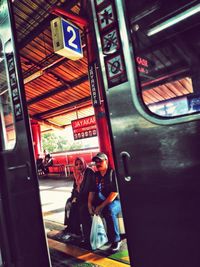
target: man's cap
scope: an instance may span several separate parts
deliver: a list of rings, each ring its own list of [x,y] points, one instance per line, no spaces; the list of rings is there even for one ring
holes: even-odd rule
[[[106,154],[101,152],[99,152],[98,154],[97,152],[97,156],[96,154],[92,159],[92,161],[96,162],[94,161],[98,160],[102,160],[100,161],[107,160],[108,160],[108,158]]]

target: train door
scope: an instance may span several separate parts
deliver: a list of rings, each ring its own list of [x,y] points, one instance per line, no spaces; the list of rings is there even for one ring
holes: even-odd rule
[[[13,31],[13,19],[11,12],[10,1],[0,1],[0,167],[0,248],[2,261],[0,266],[11,267],[17,266],[22,267],[50,267],[49,255],[47,247],[42,216],[39,193],[39,188],[36,173],[28,115],[25,103],[25,98],[17,55],[14,40]]]
[[[187,266],[196,267],[200,266],[200,178],[200,78],[200,1],[149,0],[121,1],[91,1],[94,25],[99,53],[99,57],[108,108],[118,176],[118,180],[128,244],[131,266],[140,267],[180,267]]]

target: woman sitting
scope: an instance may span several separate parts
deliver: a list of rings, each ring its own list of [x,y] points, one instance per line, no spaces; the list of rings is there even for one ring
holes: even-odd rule
[[[71,197],[67,200],[65,208],[65,216],[64,225],[68,225],[67,226],[63,232],[65,235],[68,234],[82,235],[82,233],[80,225],[80,209],[82,205],[87,205],[88,200],[89,188],[89,187],[94,176],[94,173],[92,169],[87,166],[84,159],[79,157],[77,157],[74,162],[74,181],[72,193],[71,192]]]

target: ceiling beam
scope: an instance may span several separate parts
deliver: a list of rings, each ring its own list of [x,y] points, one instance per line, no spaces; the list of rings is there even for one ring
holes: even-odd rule
[[[84,82],[88,81],[88,75],[85,75],[80,78],[70,83],[68,84],[70,85],[64,85],[56,88],[48,92],[34,98],[28,101],[27,100],[27,105],[29,106],[38,102],[45,99],[53,96],[61,92],[65,91],[69,89],[71,89],[79,85]]]
[[[66,57],[61,57],[56,54],[53,52],[49,54],[44,58],[43,58],[39,61],[35,61],[32,59],[28,58],[23,55],[20,56],[28,61],[27,62],[31,63],[32,67],[31,67],[27,70],[23,72],[23,76],[26,78],[33,74],[37,71],[42,69],[43,70],[52,69],[58,67],[64,63],[64,62],[68,60]],[[48,61],[48,66],[47,64]]]
[[[91,103],[91,96],[87,96],[89,97],[86,97],[76,101],[63,105],[56,108],[51,109],[44,112],[39,113],[33,116],[32,117],[32,118],[37,120],[39,119],[43,119],[44,116],[45,118],[46,119],[47,119],[54,116],[59,116],[58,114],[54,114],[59,111],[66,110],[66,114],[67,113],[67,109],[78,106],[82,104],[90,101]]]
[[[33,65],[36,65],[34,66],[25,72],[23,73],[24,79],[24,84],[26,84],[40,77],[45,73],[48,73],[52,75],[57,80],[67,87],[70,86],[68,82],[69,81],[67,81],[58,75],[53,71],[52,70],[57,67],[63,64],[68,59],[64,57],[62,58],[58,58],[54,61],[48,65],[44,67],[41,67],[40,63],[34,61],[24,56],[21,56],[22,65],[23,63],[26,64],[25,62],[28,62]],[[24,58],[27,61],[23,62]],[[44,61],[44,59],[43,58],[40,62]],[[29,72],[29,76],[27,75]],[[31,70],[32,68],[32,72]]]
[[[25,78],[24,79],[24,84],[26,84],[37,78],[41,76],[46,72],[48,71],[50,73],[56,77],[54,78],[59,78],[59,76],[58,76],[49,70],[56,67],[55,65],[59,66],[59,65],[63,64],[65,58],[58,58],[57,60],[47,66],[46,66],[42,68],[41,69],[39,65],[37,64],[39,63],[34,63],[29,60],[29,61],[31,64],[35,64],[37,68],[38,66],[40,69],[28,76],[24,73],[23,74]],[[34,67],[35,69],[35,66]]]

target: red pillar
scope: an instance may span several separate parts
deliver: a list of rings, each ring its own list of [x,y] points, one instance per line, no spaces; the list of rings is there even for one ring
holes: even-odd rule
[[[109,133],[106,116],[104,104],[103,106],[103,103],[100,107],[96,107],[94,108],[96,120],[98,136],[100,150],[108,155],[109,161],[111,167],[114,168],[114,166],[112,150]]]
[[[40,158],[40,156],[42,153],[41,136],[41,132],[40,125],[37,121],[33,120],[31,120],[32,137],[34,150],[35,156],[36,159]]]

